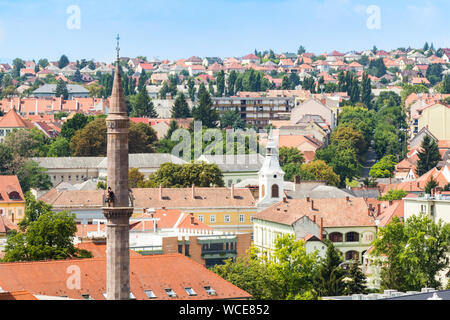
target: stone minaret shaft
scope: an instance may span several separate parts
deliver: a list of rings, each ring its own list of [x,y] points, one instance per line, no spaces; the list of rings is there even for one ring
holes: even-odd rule
[[[108,168],[107,179],[108,185],[115,194],[115,202],[108,207],[103,209],[105,217],[107,218],[107,281],[106,288],[108,300],[128,300],[130,296],[129,220],[133,212],[133,208],[130,208],[128,180],[129,163],[128,144],[129,120],[126,109],[119,64],[119,47],[118,49],[117,62],[109,112],[107,119],[107,164]]]

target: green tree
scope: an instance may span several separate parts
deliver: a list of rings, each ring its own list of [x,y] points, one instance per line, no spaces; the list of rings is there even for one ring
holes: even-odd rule
[[[66,55],[62,55],[59,60],[58,65],[59,68],[61,69],[65,67],[70,63],[68,57]]]
[[[418,157],[417,166],[416,172],[418,176],[421,176],[429,171],[434,168],[435,168],[438,162],[442,160],[439,151],[438,147],[435,141],[431,139],[427,134],[423,140],[421,145],[421,149],[418,153]]]
[[[392,155],[388,155],[383,158],[372,167],[369,173],[370,176],[376,178],[386,178],[393,177],[393,174],[395,170],[395,167],[397,163],[394,156]]]
[[[191,112],[185,96],[181,91],[177,96],[175,100],[174,105],[171,112],[171,117],[174,119],[183,119],[190,118],[191,116]]]
[[[53,212],[45,212],[35,221],[30,223],[25,233],[20,232],[9,237],[7,241],[5,252],[4,262],[28,261],[57,260],[63,260],[73,258],[78,258],[81,252],[75,248],[72,240],[77,230],[74,214],[65,211],[57,213]],[[81,253],[86,257],[86,252]]]
[[[379,200],[384,201],[392,201],[401,200],[406,197],[407,193],[406,191],[400,189],[400,190],[391,189],[383,196],[379,197]]]
[[[140,172],[139,169],[134,168],[130,168],[132,169],[129,169],[129,188],[136,188],[141,184],[143,183],[145,179],[145,175]]]
[[[305,160],[303,154],[297,148],[293,148],[281,147],[279,150],[279,158],[280,166],[284,167],[285,165],[290,164],[303,164]]]
[[[346,272],[342,269],[341,265],[343,261],[342,257],[342,253],[337,249],[331,241],[327,241],[326,243],[328,247],[325,258],[322,260],[318,269],[317,286],[319,292],[321,296],[337,296],[342,295],[343,291],[343,284],[342,280]]]
[[[361,103],[362,102],[368,110],[372,109],[372,96],[371,81],[366,72],[364,72],[362,80]]]
[[[340,177],[334,172],[332,167],[328,165],[325,161],[319,160],[314,161],[307,164],[303,164],[301,168],[305,173],[313,176],[317,180],[322,180],[327,181],[331,185],[336,186],[340,186]]]
[[[222,129],[229,128],[229,127],[235,129],[245,129],[245,122],[241,117],[241,115],[237,107],[235,110],[228,110],[221,114],[220,117],[220,125]]]
[[[50,157],[69,157],[71,154],[69,141],[65,138],[63,137],[59,137],[54,140],[50,144],[47,156]]]
[[[233,259],[226,260],[224,265],[217,265],[211,269],[214,272],[224,279],[243,290],[251,294],[254,300],[271,300],[276,289],[275,284],[269,271],[267,263],[262,263],[257,254],[258,252],[255,248],[251,248],[247,253],[247,255],[242,257],[238,257],[235,262]]]
[[[381,265],[381,285],[382,289],[394,289],[400,291],[419,291],[425,287],[439,288],[440,284],[436,279],[436,275],[442,270],[448,267],[450,248],[450,225],[440,221],[436,223],[425,215],[421,214],[412,216],[403,223],[399,218],[394,217],[392,222],[385,227],[380,229],[378,236],[374,243],[374,255],[379,257],[384,256],[385,258],[379,262]]]
[[[314,300],[318,298],[318,294],[314,285],[314,281],[318,266],[318,259],[317,252],[307,254],[304,241],[296,241],[294,235],[285,235],[276,240],[274,248],[273,257],[269,262],[269,270],[273,277],[278,289],[275,293],[274,300]]]
[[[93,120],[93,118],[90,118],[81,113],[77,113],[71,118],[64,122],[64,123],[61,129],[61,136],[70,141],[77,131],[83,129],[89,122]]]
[[[367,294],[367,289],[366,285],[367,283],[367,279],[365,275],[362,271],[359,263],[354,262],[351,265],[349,270],[347,271],[346,276],[343,280],[345,284],[344,295],[363,294]]]
[[[427,183],[424,190],[425,194],[432,194],[433,190],[439,186],[438,182],[435,180],[433,176],[431,176],[427,182]]]
[[[225,91],[225,74],[223,70],[221,70],[217,75],[216,79],[217,85],[217,95],[218,97],[222,97],[224,95]]]
[[[49,144],[50,140],[46,137],[44,133],[36,128],[29,130],[14,130],[8,134],[4,141],[5,146],[9,148],[15,157],[22,157],[26,158],[37,157],[45,157],[48,151]]]
[[[52,184],[50,178],[47,174],[44,168],[40,167],[38,163],[32,160],[26,160],[23,164],[17,171],[17,176],[19,180],[22,190],[26,192],[33,188],[40,190],[50,190]]]
[[[68,90],[65,82],[61,79],[60,79],[57,84],[56,90],[55,92],[55,96],[58,97],[62,97],[62,99],[67,100],[68,98]]]
[[[79,69],[78,68],[75,72],[74,76],[73,76],[72,80],[77,83],[81,83],[82,81],[82,77],[81,73]]]
[[[153,102],[151,100],[147,91],[146,86],[143,86],[139,92],[135,97],[136,98],[131,99],[132,109],[133,110],[132,115],[134,117],[139,117],[158,118],[158,115],[154,108]]]
[[[162,164],[159,170],[149,176],[149,179],[144,182],[140,187],[151,188],[156,188],[160,186],[167,188],[187,188],[193,185],[200,187],[209,187],[214,186],[223,187],[224,185],[222,172],[216,164],[207,164],[203,162],[201,163],[193,163],[181,165],[170,163]]]
[[[40,216],[44,214],[52,211],[52,206],[42,201],[37,201],[33,194],[30,192],[25,192],[25,215],[23,220],[19,224],[20,230],[25,231],[28,226],[33,222],[37,221]]]
[[[219,121],[219,115],[217,111],[213,106],[210,94],[208,92],[203,84],[201,84],[199,90],[199,101],[197,106],[193,108],[192,113],[195,121],[201,121],[203,126],[210,128],[216,128]]]
[[[70,147],[72,155],[76,157],[89,157],[106,156],[107,150],[107,146],[106,135],[107,131],[105,119],[99,118],[90,122],[83,128],[77,131],[72,138],[70,142]]]
[[[141,123],[135,124],[134,122],[130,122],[129,135],[129,153],[132,154],[151,153],[155,152],[157,141],[157,134],[155,130],[151,127],[145,123]]]

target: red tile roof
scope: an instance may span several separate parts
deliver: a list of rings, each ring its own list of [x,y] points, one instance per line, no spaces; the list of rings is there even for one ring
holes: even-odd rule
[[[21,128],[23,129],[28,128],[32,128],[34,127],[32,123],[24,119],[13,109],[13,110],[9,111],[6,115],[1,118],[0,123],[0,128]]]
[[[368,215],[368,205],[364,198],[352,198],[347,201],[347,199],[316,199],[308,201],[307,199],[289,199],[285,202],[281,202],[259,213],[254,217],[257,219],[266,220],[287,225],[291,225],[304,216],[308,216],[312,220],[315,215],[317,219],[324,218],[324,227],[343,227],[366,226],[375,226],[375,222],[373,218]]]
[[[139,257],[130,255],[130,289],[137,300],[149,300],[144,290],[152,290],[158,300],[171,300],[250,299],[251,295],[228,282],[194,261],[184,256],[177,254],[165,255],[145,256]],[[64,296],[74,299],[82,299],[82,295],[89,294],[94,300],[105,300],[103,295],[106,291],[106,259],[102,258],[92,259],[38,262],[10,263],[0,264],[0,286],[5,290],[10,291],[27,290],[32,293],[57,297]],[[81,289],[69,289],[67,285],[69,267],[80,267]],[[177,294],[177,298],[169,298],[164,289],[171,289]],[[218,294],[214,296],[208,295],[204,287],[209,286]],[[189,287],[196,292],[197,296],[189,296],[184,290]]]
[[[0,292],[0,301],[15,300],[23,300],[25,301],[38,300],[36,297],[27,291],[18,291],[16,292]]]
[[[77,249],[84,250],[91,252],[94,258],[106,258],[106,248],[107,250],[106,242],[83,242],[81,243],[80,243],[75,246]],[[142,256],[138,253],[132,250],[130,250],[130,256],[140,257]]]
[[[18,179],[17,176],[1,176],[0,174],[0,203],[23,203],[25,202],[23,193]],[[12,192],[17,192],[20,198],[20,200],[14,200],[10,198]]]

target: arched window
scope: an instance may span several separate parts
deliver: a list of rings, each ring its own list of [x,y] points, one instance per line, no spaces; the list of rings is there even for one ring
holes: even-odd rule
[[[274,184],[272,187],[272,198],[279,198],[279,189],[278,185]]]
[[[332,242],[341,242],[343,241],[343,237],[342,233],[336,232],[334,232],[329,235],[329,240]]]
[[[346,242],[359,242],[359,233],[354,232],[350,232],[346,234]]]
[[[18,192],[16,191],[14,191],[8,194],[8,195],[11,201],[12,200],[22,200]]]
[[[265,186],[263,183],[262,187],[261,198],[264,198],[265,196]]]
[[[345,258],[347,261],[350,260],[359,261],[359,252],[355,251],[348,251],[345,256]]]

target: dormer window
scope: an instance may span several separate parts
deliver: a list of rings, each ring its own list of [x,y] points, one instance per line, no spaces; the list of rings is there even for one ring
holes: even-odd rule
[[[209,286],[204,286],[204,288],[208,295],[213,296],[217,295],[216,291]]]
[[[15,201],[19,201],[22,200],[18,192],[16,191],[14,191],[8,194],[8,195],[10,199],[11,200]]]
[[[167,288],[166,290],[165,288],[165,291],[170,298],[176,298],[177,296],[177,295],[171,288]]]

